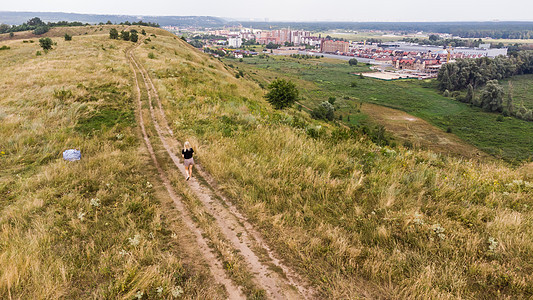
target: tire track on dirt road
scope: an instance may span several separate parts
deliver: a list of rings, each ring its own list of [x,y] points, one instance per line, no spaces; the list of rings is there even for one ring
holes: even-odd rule
[[[126,56],[134,75],[137,94],[137,107],[140,127],[146,147],[162,181],[169,195],[182,216],[184,222],[188,228],[194,235],[200,251],[202,255],[205,259],[213,276],[217,282],[225,286],[230,299],[245,299],[240,288],[235,285],[228,277],[222,266],[222,264],[208,246],[208,241],[202,236],[202,232],[198,227],[194,226],[193,220],[179,197],[175,192],[167,175],[157,160],[155,153],[146,130],[142,111],[141,90],[137,74],[142,72],[133,60],[131,56],[134,48],[132,47],[126,51]],[[148,90],[145,91],[149,94]]]
[[[201,185],[199,181],[194,179],[188,182],[191,190],[206,208],[207,212],[213,216],[221,232],[225,237],[240,253],[246,262],[247,266],[254,276],[258,285],[265,289],[269,298],[280,299],[289,299],[314,298],[315,293],[310,286],[295,272],[281,262],[266,243],[259,233],[238,210],[216,187],[216,181],[199,167],[201,177],[206,178],[207,186]],[[174,135],[168,124],[158,93],[148,73],[131,52],[129,58],[139,71],[143,79],[148,96],[148,104],[152,121],[160,140],[168,155],[184,177],[186,171],[174,151],[180,149],[180,143],[175,140]],[[153,101],[154,97],[160,113],[156,116]],[[264,254],[260,257],[256,253],[257,249]],[[272,267],[282,271],[274,272]],[[166,133],[164,133],[161,127],[165,127]]]

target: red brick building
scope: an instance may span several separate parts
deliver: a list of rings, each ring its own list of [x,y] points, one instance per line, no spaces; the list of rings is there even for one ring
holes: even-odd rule
[[[334,53],[338,52],[343,53],[348,53],[349,51],[349,44],[348,42],[340,41],[327,40],[323,40],[321,43],[321,52],[326,53]]]

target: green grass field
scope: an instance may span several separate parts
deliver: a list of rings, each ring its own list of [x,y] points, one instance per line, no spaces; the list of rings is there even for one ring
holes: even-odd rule
[[[504,118],[503,122],[495,121],[499,114],[488,113],[479,109],[443,96],[438,93],[433,81],[402,80],[392,81],[385,81],[368,78],[361,78],[353,73],[369,71],[368,65],[352,67],[343,61],[321,59],[307,60],[284,57],[272,57],[265,59],[253,57],[240,62],[236,60],[227,60],[228,64],[234,65],[265,85],[270,80],[278,76],[286,76],[300,84],[305,106],[313,107],[331,97],[336,97],[339,108],[338,113],[344,116],[351,115],[350,121],[357,118],[357,102],[368,102],[401,110],[423,119],[444,130],[450,130],[460,138],[486,152],[509,161],[531,159],[533,155],[533,123],[513,118]],[[521,97],[516,87],[515,101]],[[524,90],[528,87],[524,82]]]
[[[526,75],[522,75],[514,76],[508,79],[503,80],[499,83],[504,87],[506,94],[507,94],[509,90],[509,81],[512,85],[512,93],[515,106],[518,107],[522,102],[527,109],[533,109],[533,74],[528,74]]]

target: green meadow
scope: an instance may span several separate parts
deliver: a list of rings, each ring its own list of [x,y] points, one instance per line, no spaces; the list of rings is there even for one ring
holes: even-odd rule
[[[368,65],[361,63],[354,67],[343,61],[323,58],[319,59],[302,59],[270,56],[269,58],[249,57],[241,61],[228,59],[227,63],[249,75],[264,86],[275,77],[288,77],[301,85],[302,103],[311,108],[331,97],[335,97],[338,108],[337,113],[347,122],[346,116],[350,114],[350,123],[354,124],[365,117],[358,114],[358,103],[363,102],[372,103],[404,111],[422,119],[443,130],[453,133],[465,141],[490,154],[510,162],[530,160],[533,156],[533,123],[509,117],[497,122],[499,114],[487,113],[480,109],[441,95],[436,88],[436,83],[432,80],[406,80],[386,81],[363,77],[357,74],[371,71]],[[525,103],[533,103],[528,97],[528,79],[519,79],[515,85],[515,102],[523,98]]]

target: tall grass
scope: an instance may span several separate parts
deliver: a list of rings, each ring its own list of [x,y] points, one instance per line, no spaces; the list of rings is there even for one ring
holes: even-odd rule
[[[453,299],[460,298],[527,298],[533,295],[533,278],[530,271],[533,266],[533,244],[528,237],[532,236],[533,184],[522,174],[500,163],[467,160],[447,157],[430,152],[377,146],[363,136],[313,121],[304,114],[291,110],[283,112],[273,111],[262,98],[263,92],[258,86],[245,78],[236,79],[225,65],[194,50],[183,42],[170,37],[159,37],[138,50],[138,56],[151,72],[174,130],[181,140],[190,140],[203,166],[217,178],[221,187],[262,231],[276,250],[321,290],[322,296],[334,299],[364,297]],[[150,51],[155,52],[156,59],[146,59]]]
[[[0,299],[78,299],[82,298],[131,299],[138,296],[147,298],[223,298],[225,293],[221,287],[213,284],[209,272],[197,256],[194,241],[186,232],[171,203],[159,187],[153,170],[138,137],[134,116],[135,105],[132,100],[132,76],[123,50],[132,43],[109,40],[106,34],[77,37],[68,43],[58,39],[56,48],[41,56],[33,56],[39,45],[17,41],[7,42],[12,49],[0,53],[0,192]],[[61,152],[71,148],[81,149],[82,161],[68,162],[62,160]]]

